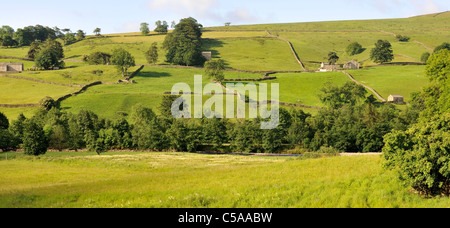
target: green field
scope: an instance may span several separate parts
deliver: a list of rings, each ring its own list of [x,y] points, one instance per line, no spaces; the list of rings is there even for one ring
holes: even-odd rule
[[[55,99],[74,92],[80,89],[80,88],[65,86],[55,85],[33,82],[32,81],[16,79],[0,77],[0,91],[2,91],[0,94],[0,104],[37,104],[43,98],[47,96],[51,96]]]
[[[256,157],[223,155],[204,155],[180,153],[137,153],[111,152],[101,156],[83,152],[77,153],[69,152],[57,153],[53,152],[38,158],[19,156],[12,160],[13,154],[9,154],[9,160],[5,161],[6,154],[1,154],[0,169],[0,207],[33,207],[58,208],[77,207],[88,208],[107,207],[120,208],[124,207],[189,208],[256,208],[313,208],[333,207],[342,208],[365,208],[448,207],[450,202],[448,198],[424,199],[412,193],[398,181],[393,173],[382,171],[380,156],[339,157],[308,160],[289,158]]]
[[[409,102],[411,93],[421,91],[421,89],[429,83],[429,79],[425,75],[425,66],[384,66],[382,67],[376,67],[360,70],[354,70],[348,71],[356,80],[375,89],[381,96],[387,99],[389,95],[400,95],[404,96],[406,102]]]
[[[374,66],[373,62],[369,60],[370,50],[378,39],[391,41],[395,55],[394,62],[418,62],[422,54],[448,40],[450,33],[445,22],[450,19],[450,12],[439,14],[399,19],[275,24],[251,25],[204,28],[202,50],[212,52],[214,58],[219,58],[225,61],[227,68],[255,71],[297,71],[301,70],[286,42],[269,36],[266,31],[290,41],[298,55],[308,70],[317,70],[320,62],[326,61],[327,53],[334,50],[341,57],[338,63],[343,64],[350,60],[355,59],[361,62],[363,67]],[[90,89],[84,93],[63,102],[62,107],[66,111],[77,112],[82,109],[91,109],[105,117],[116,118],[119,113],[128,113],[136,103],[142,103],[156,110],[164,92],[169,92],[174,83],[185,82],[192,86],[192,77],[196,74],[203,74],[203,69],[163,68],[165,64],[165,51],[162,46],[165,36],[153,32],[144,37],[139,33],[113,34],[97,37],[91,36],[84,40],[64,47],[67,69],[52,71],[25,71],[18,76],[58,83],[84,85],[97,81],[113,83],[122,78],[113,66],[90,66],[80,61],[83,57],[96,51],[109,52],[118,47],[127,49],[135,58],[137,64],[147,64],[144,53],[154,41],[158,43],[160,67],[147,67],[135,78],[137,85],[101,85]],[[408,101],[411,92],[418,91],[427,83],[423,66],[388,66],[370,68],[349,72],[359,81],[373,88],[385,98],[391,94],[402,94]],[[275,75],[277,79],[268,83],[280,83],[280,101],[288,103],[297,103],[313,106],[322,106],[317,95],[326,81],[334,85],[340,85],[349,80],[342,74],[338,73],[314,74],[298,74],[288,73]],[[23,80],[15,82],[8,79],[2,79],[0,103],[12,104],[35,103],[45,96],[57,97],[73,92],[74,89],[27,82]],[[29,47],[19,48],[0,48],[0,56],[25,57]],[[367,50],[356,56],[349,56],[344,52],[348,44],[357,41]],[[260,78],[264,75],[226,71],[226,79],[247,78]],[[10,119],[15,119],[20,112],[31,115],[34,109],[2,109]],[[1,59],[0,62],[23,62],[25,69],[32,68],[34,62],[11,59]],[[398,42],[393,34],[407,35],[411,37],[410,42]],[[204,78],[204,84],[209,83],[209,79]],[[135,71],[137,67],[129,70]]]

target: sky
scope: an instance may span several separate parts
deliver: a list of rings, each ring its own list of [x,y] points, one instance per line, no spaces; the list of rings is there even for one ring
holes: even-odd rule
[[[155,28],[154,23],[158,20],[164,20],[170,23],[188,17],[193,17],[206,27],[215,26],[223,26],[225,22],[229,22],[233,25],[302,22],[374,19],[401,18],[446,11],[450,10],[450,0],[312,0],[277,0],[273,1],[265,0],[130,0],[126,1],[118,0],[78,0],[74,1],[46,0],[20,0],[3,2],[0,14],[0,25],[9,25],[15,29],[38,24],[51,27],[69,28],[74,32],[80,29],[89,34],[93,34],[93,30],[98,27],[102,29],[102,34],[139,32],[140,23],[145,22],[150,24],[151,29]]]

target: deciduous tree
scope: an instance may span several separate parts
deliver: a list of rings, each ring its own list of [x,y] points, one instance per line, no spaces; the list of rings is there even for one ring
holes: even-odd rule
[[[113,50],[113,51],[111,59],[111,64],[116,65],[119,71],[122,75],[124,77],[128,74],[128,69],[134,66],[135,66],[135,60],[134,58],[129,52],[122,48],[121,48]]]

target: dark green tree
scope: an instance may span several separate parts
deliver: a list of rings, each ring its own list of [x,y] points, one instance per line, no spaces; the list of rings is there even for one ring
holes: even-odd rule
[[[20,114],[17,119],[18,120],[13,120],[11,124],[9,129],[10,131],[13,135],[18,144],[22,143],[23,141],[24,123],[26,119],[26,117],[22,114]]]
[[[24,132],[23,145],[24,153],[28,155],[32,155],[36,156],[44,154],[47,152],[48,144],[48,140],[42,127],[41,127],[36,123],[32,120],[26,120],[24,126]]]
[[[330,52],[328,55],[328,63],[331,64],[335,64],[339,59],[339,57],[336,52]]]
[[[434,49],[433,53],[436,53],[444,49],[449,50],[450,50],[450,43],[444,42],[444,43],[438,46]]]
[[[389,41],[385,40],[378,40],[374,47],[371,51],[370,57],[372,61],[373,61],[380,64],[390,62],[394,59],[393,51],[392,46]]]
[[[56,55],[49,49],[45,49],[41,51],[40,51],[38,55],[35,59],[35,63],[37,67],[43,68],[47,70],[49,70],[58,65],[59,61]]]
[[[41,107],[42,107],[48,111],[52,109],[52,108],[56,106],[56,103],[54,99],[50,97],[47,97],[43,98],[40,102]]]
[[[17,140],[15,140],[14,136],[8,130],[0,128],[0,150],[2,150],[4,152],[17,149],[18,145]]]
[[[142,35],[146,36],[148,35],[150,31],[149,26],[149,24],[144,22],[145,23],[141,23],[140,26],[140,30]]]
[[[96,36],[101,36],[101,28],[97,28],[93,31]]]
[[[428,52],[426,52],[422,54],[421,58],[421,62],[426,63],[427,63],[428,60],[431,54]]]
[[[410,39],[410,37],[402,35],[397,35],[396,37],[398,41],[403,42],[408,42]]]
[[[39,43],[35,41],[31,43],[30,48],[28,52],[27,57],[28,58],[32,60],[36,60],[35,59],[41,49]]]
[[[179,65],[195,66],[196,65],[203,65],[205,60],[202,54],[201,47],[202,25],[197,22],[194,18],[187,18],[181,20],[179,24],[176,25],[174,31],[168,34],[165,39],[163,44],[163,48],[167,50],[166,58],[167,62]]]
[[[365,96],[367,92],[364,87],[353,82],[348,82],[340,87],[329,85],[325,86],[322,90],[322,94],[320,98],[323,103],[334,109],[340,108],[346,104],[355,105],[359,101],[366,97]]]
[[[64,43],[66,46],[74,43],[77,41],[75,34],[70,32],[71,33],[66,33],[64,37]]]
[[[106,65],[111,63],[111,58],[112,56],[110,54],[102,52],[95,52],[91,54],[83,57],[83,61],[88,63],[91,65]]]
[[[203,119],[202,122],[203,143],[207,144],[212,145],[213,149],[217,151],[219,151],[227,140],[228,139],[227,134],[227,130],[226,123],[224,119],[214,118],[210,119]]]
[[[86,37],[86,33],[82,30],[78,30],[75,36],[76,40],[79,41],[84,40]]]
[[[165,21],[159,21],[159,20],[155,23],[156,27],[154,31],[161,34],[165,34],[169,32],[168,31],[169,26],[167,22]]]
[[[0,113],[0,129],[8,129],[9,127],[9,121],[7,117],[1,112]]]

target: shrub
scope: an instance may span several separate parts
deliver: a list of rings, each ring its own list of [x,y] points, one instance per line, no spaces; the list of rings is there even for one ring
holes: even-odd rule
[[[44,98],[40,101],[40,105],[45,109],[48,111],[49,110],[56,106],[56,103],[54,99],[50,97],[46,97]]]
[[[423,195],[430,196],[445,195],[450,196],[450,116],[446,116],[438,117],[425,123],[418,124],[406,131],[395,131],[385,136],[385,146],[383,149],[383,156],[385,160],[384,166],[389,169],[393,169],[397,171],[401,180]]]
[[[424,52],[426,53],[423,53],[421,57],[421,61],[424,63],[428,63],[427,62],[431,54],[428,52]]]
[[[398,41],[403,42],[408,42],[410,39],[410,37],[401,35],[397,35],[396,37]]]
[[[96,52],[84,57],[83,56],[83,61],[88,63],[91,65],[106,65],[111,64],[110,58],[111,60],[111,55],[107,53],[101,52]]]
[[[337,155],[341,153],[342,151],[339,150],[332,147],[329,147],[323,146],[316,152],[319,153],[331,155]]]

